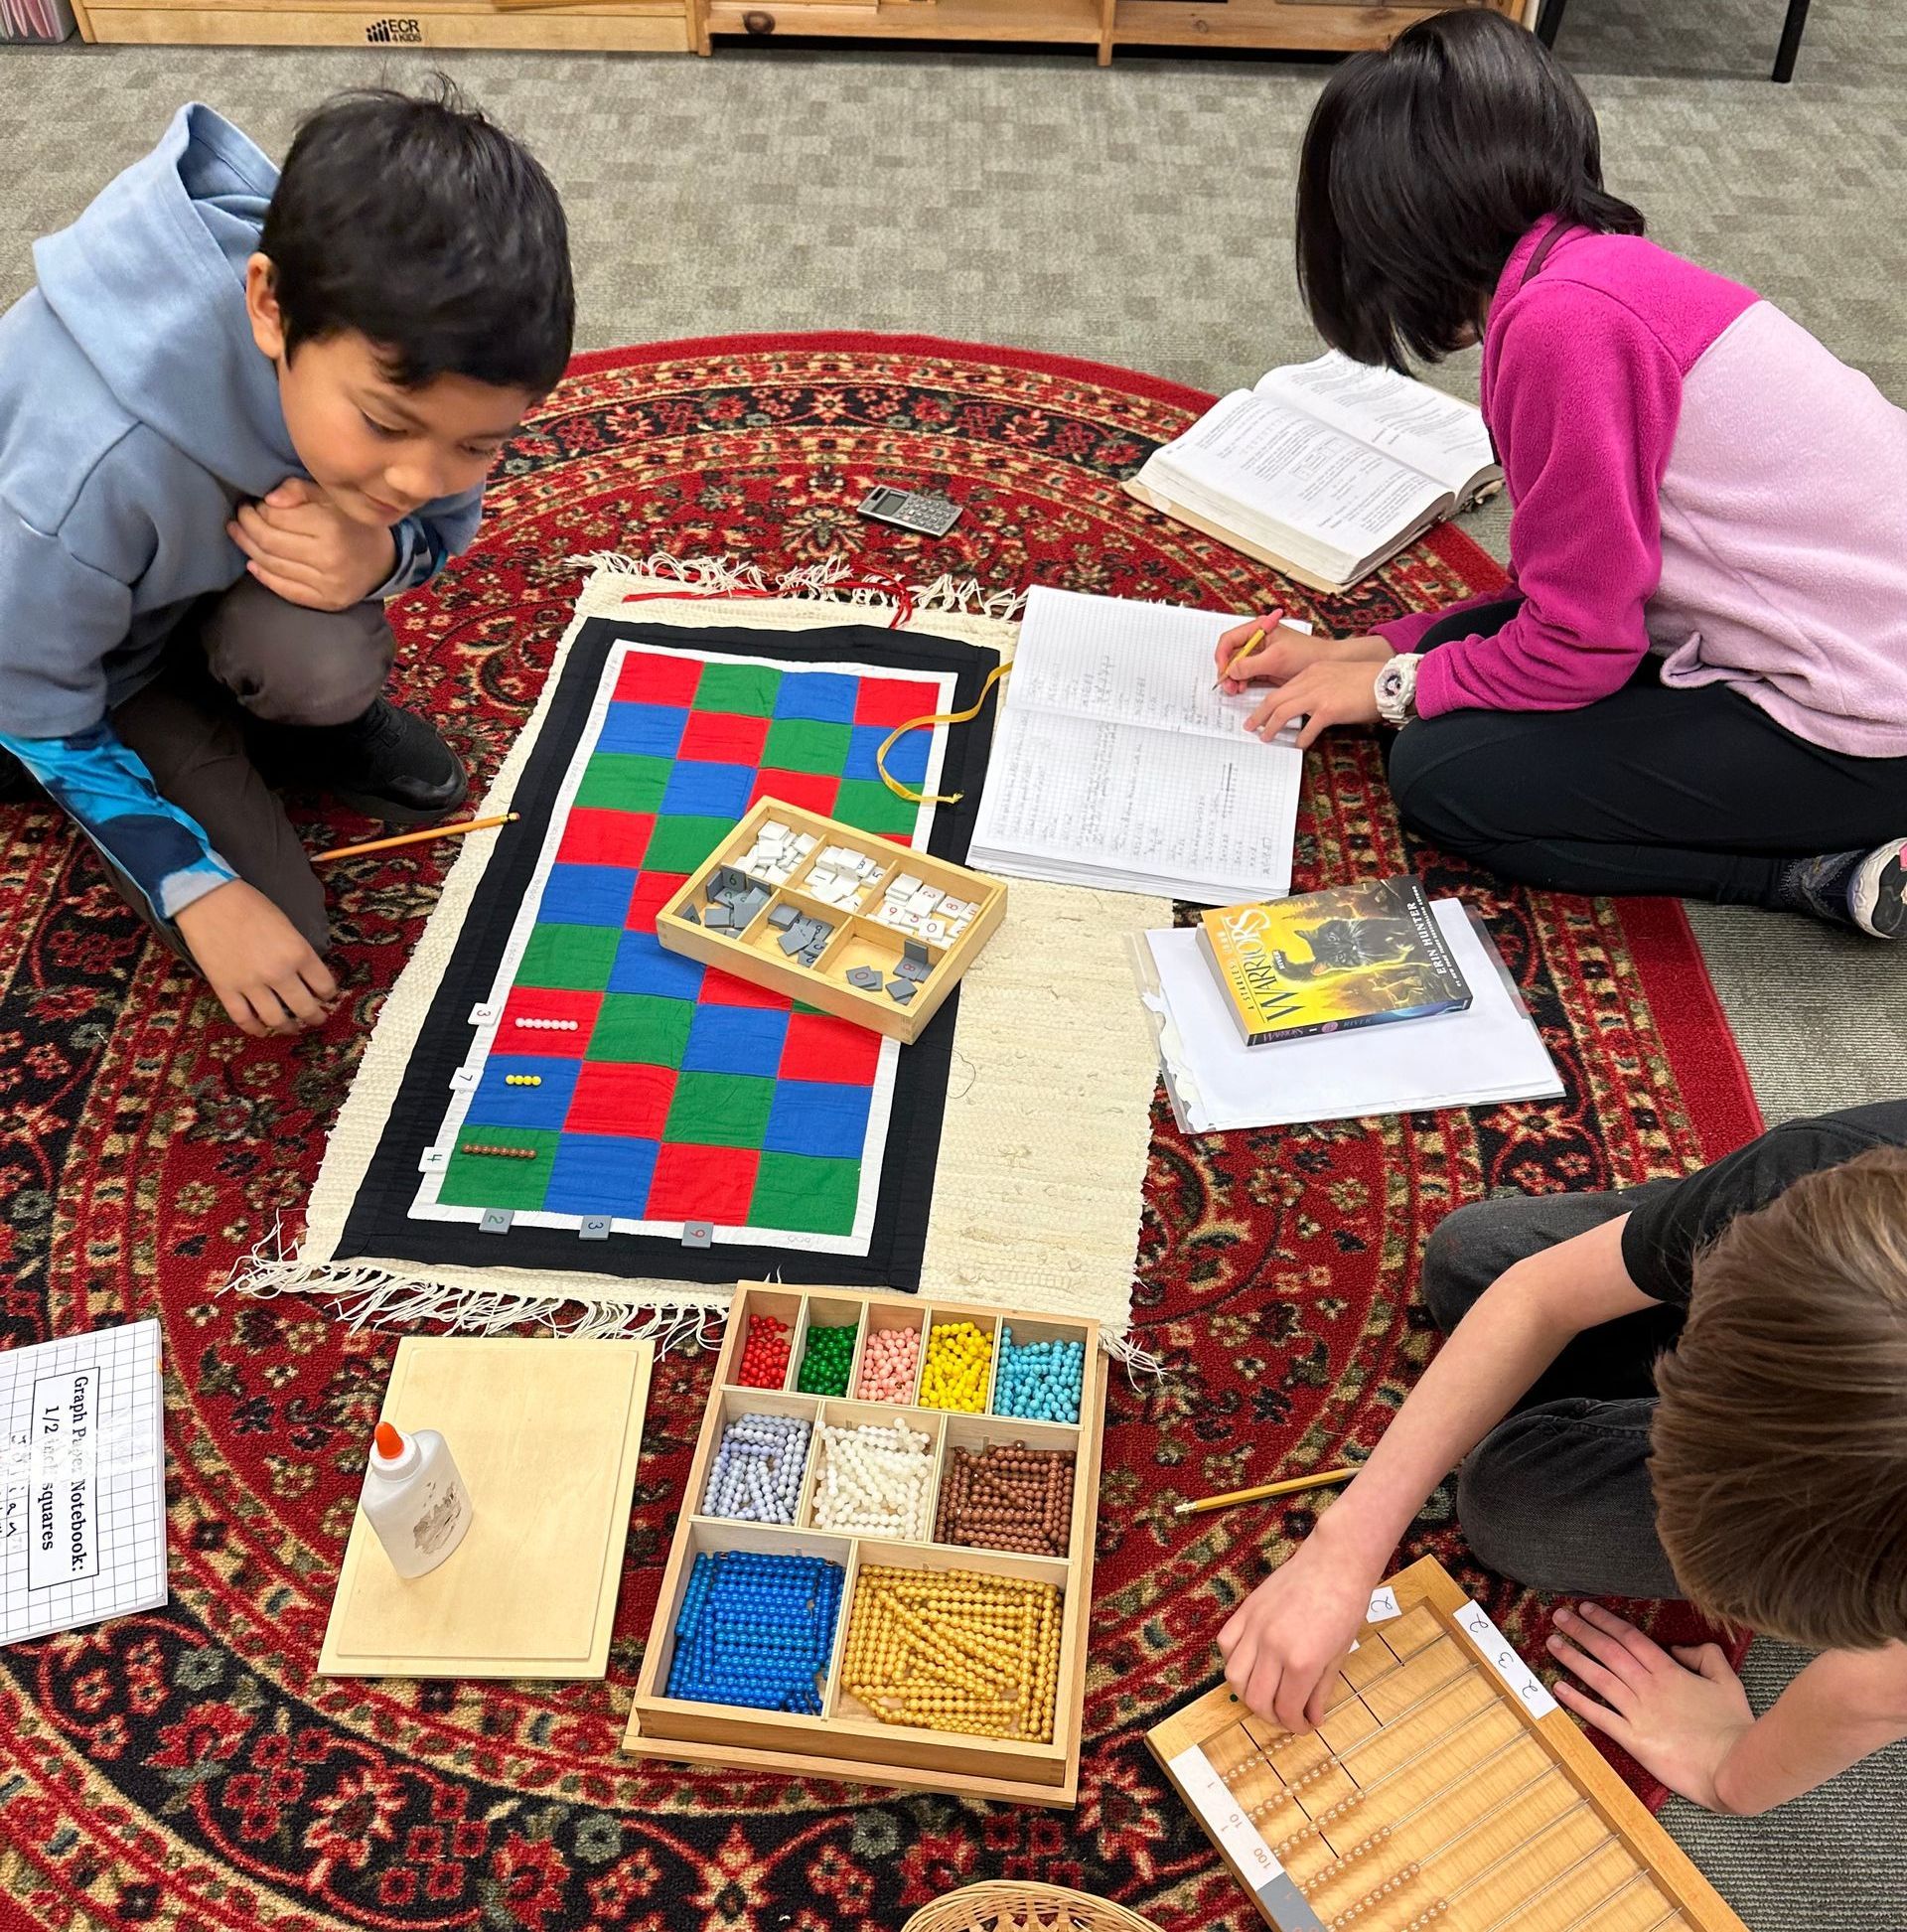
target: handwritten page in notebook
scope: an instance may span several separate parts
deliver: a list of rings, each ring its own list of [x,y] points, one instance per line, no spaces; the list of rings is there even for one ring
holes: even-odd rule
[[[1164,894],[1212,904],[1287,894],[1303,756],[1288,742],[1265,745],[1243,729],[1259,696],[1229,696],[1212,688],[1216,640],[1240,620],[1232,615],[1081,595],[1039,587],[1031,591],[968,859],[983,869],[1059,882]]]
[[[168,1589],[159,1323],[150,1319],[0,1353],[0,1421],[6,1432],[0,1451],[0,1645],[66,1630],[165,1603]]]

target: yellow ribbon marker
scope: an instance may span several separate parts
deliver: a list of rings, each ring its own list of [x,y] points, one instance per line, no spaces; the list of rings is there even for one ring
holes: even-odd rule
[[[876,754],[877,771],[889,791],[906,802],[915,804],[950,805],[960,802],[964,794],[930,796],[914,791],[892,776],[886,768],[886,760],[894,745],[905,735],[920,728],[966,723],[977,716],[992,689],[1010,673],[1011,664],[1001,664],[987,674],[978,699],[969,707],[958,712],[928,715],[905,722],[888,734]]]

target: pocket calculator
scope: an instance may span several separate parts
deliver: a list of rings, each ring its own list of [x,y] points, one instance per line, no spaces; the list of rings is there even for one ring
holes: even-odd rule
[[[857,508],[860,515],[935,537],[944,536],[961,515],[961,506],[948,498],[904,490],[890,486],[876,486]]]

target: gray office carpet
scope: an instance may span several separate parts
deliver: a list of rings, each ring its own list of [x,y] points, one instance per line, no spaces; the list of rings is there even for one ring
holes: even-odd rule
[[[439,63],[535,146],[561,186],[573,220],[584,347],[689,334],[833,327],[914,330],[1098,358],[1221,390],[1315,351],[1291,282],[1292,188],[1298,137],[1326,68],[1312,62],[1122,60],[1104,73],[1078,55],[729,49],[711,60],[447,54]],[[1897,0],[1818,0],[1794,85],[1768,83],[1782,0],[1570,0],[1559,46],[1600,111],[1610,181],[1642,206],[1663,241],[1754,285],[1907,401],[1907,9]],[[0,131],[12,160],[0,199],[0,303],[27,287],[31,238],[72,219],[104,176],[145,150],[182,97],[208,98],[278,151],[302,108],[336,86],[420,73],[419,61],[356,52],[77,49],[10,55]],[[1758,911],[1693,908],[1698,934],[1770,1119],[1894,1094],[1907,1085],[1907,1005],[1902,955]],[[1677,1804],[1667,1822],[1757,1932],[1903,1932],[1907,1894],[1899,1863],[1907,1749],[1896,1749],[1760,1821],[1719,1820]],[[1757,1704],[1771,1700],[1801,1660],[1758,1643],[1747,1674]],[[1438,378],[1474,393],[1474,357]],[[1502,555],[1502,516],[1472,525]]]

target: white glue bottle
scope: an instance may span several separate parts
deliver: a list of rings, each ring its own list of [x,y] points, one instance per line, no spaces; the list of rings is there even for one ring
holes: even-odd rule
[[[472,1522],[470,1495],[441,1433],[422,1429],[407,1436],[385,1421],[377,1424],[360,1504],[399,1576],[418,1577],[439,1565],[459,1547]]]

